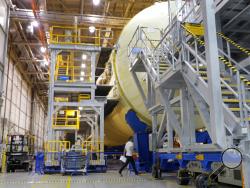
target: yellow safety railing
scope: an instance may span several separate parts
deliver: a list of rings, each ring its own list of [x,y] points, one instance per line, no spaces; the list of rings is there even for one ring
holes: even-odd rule
[[[68,100],[69,102],[68,97],[55,97],[54,100],[56,102],[68,102]]]
[[[54,116],[53,121],[53,126],[51,126],[55,129],[72,129],[77,130],[79,129],[80,121],[80,111],[78,110],[61,110]]]
[[[52,26],[50,29],[50,43],[52,44],[77,45],[75,44],[83,45],[100,46],[101,44],[101,33],[100,29],[95,29],[95,30],[92,34],[89,30],[89,28],[83,27],[63,26]]]
[[[93,82],[96,80],[92,79],[91,72],[91,63],[89,63],[86,59],[86,62],[83,62],[80,57],[83,54],[78,54],[73,51],[65,51],[65,53],[57,55],[56,62],[55,72],[54,79],[55,81],[59,81],[70,82],[70,83],[75,82],[83,82],[88,83]],[[82,67],[84,63],[85,67]]]
[[[101,160],[101,155],[104,151],[103,147],[104,143],[99,141],[84,141],[82,144],[83,154],[86,155],[89,153],[90,154],[89,157],[89,161],[91,165],[101,165],[105,164],[105,160]]]
[[[80,94],[78,97],[78,102],[80,102],[84,100],[90,100],[91,96],[90,94]]]
[[[2,151],[1,155],[3,156],[1,156],[2,160],[2,165],[1,169],[2,173],[5,173],[6,171],[6,159],[7,161],[6,151]]]
[[[68,73],[67,74],[58,72],[58,70],[55,74],[55,80],[59,80],[69,82],[94,82],[94,80],[92,80],[91,73],[86,73],[82,74],[81,67],[82,66],[60,66],[60,69],[68,69]]]
[[[46,142],[45,141],[44,148],[45,152],[53,153],[62,152],[68,150],[70,150],[71,144],[70,146],[70,141],[65,141],[55,140],[51,140]]]
[[[82,147],[83,151],[88,152],[94,152],[99,153],[104,152],[102,148],[101,149],[101,144],[103,144],[103,142],[97,141],[85,141],[82,143]]]

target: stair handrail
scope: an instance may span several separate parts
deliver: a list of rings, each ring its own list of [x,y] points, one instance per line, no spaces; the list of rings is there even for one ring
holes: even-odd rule
[[[177,52],[178,51],[179,53],[179,49],[176,49],[173,45],[173,49],[175,48],[176,51],[170,49],[166,43],[164,41],[162,44],[162,49],[161,49],[163,54],[165,55],[164,56],[165,62],[171,66],[172,66],[173,70],[175,69],[176,64],[178,61],[178,60],[175,56],[175,52]],[[171,56],[171,58],[172,62],[170,62],[169,58],[165,56],[168,54],[172,55]],[[166,53],[167,51],[167,54],[164,53]],[[155,50],[157,50],[156,48]]]
[[[128,56],[131,60],[131,55],[133,51],[133,50],[139,41],[139,36],[138,38],[139,32],[138,34],[139,30],[140,27],[138,26],[135,31],[131,39],[128,44]],[[133,46],[132,43],[135,39],[135,43]],[[133,62],[132,60],[131,63]]]
[[[244,89],[240,86],[244,84],[244,82],[240,80],[240,75],[238,70],[237,75],[237,80],[241,81],[240,82],[240,84],[237,84],[238,93],[227,83],[221,78],[220,77],[220,82],[230,91],[231,91],[234,96],[238,99],[239,99],[240,111],[240,122],[243,124],[249,122],[244,118],[247,118],[247,114],[248,113],[244,114],[244,109],[246,109],[249,113],[250,111],[250,107],[246,102],[246,98],[244,94]],[[189,46],[183,40],[184,48],[187,50],[193,55],[196,56],[194,55],[198,56],[197,58],[199,59],[202,64],[206,66],[206,61],[192,50],[190,47],[186,47]],[[189,64],[189,62],[188,61],[184,61],[184,62]],[[199,72],[193,68],[192,69],[197,72]],[[197,73],[200,78],[201,76]]]
[[[223,34],[224,33],[219,32],[218,31],[217,36],[226,41],[226,43],[229,43],[238,49],[242,52],[246,54],[248,56],[250,56],[250,50],[242,46],[231,39]]]
[[[198,56],[198,52],[191,48],[186,42],[182,41],[183,47],[190,52],[193,56],[197,58],[199,62],[196,62],[196,64],[200,62],[203,65],[207,66],[206,60],[199,55]],[[220,79],[221,83],[223,83],[227,88],[229,90],[238,98],[239,97],[236,91],[234,91],[234,89],[221,78]],[[200,70],[196,70],[197,73]],[[199,65],[195,65],[198,67],[199,67]],[[196,40],[198,39],[193,39]]]
[[[224,52],[224,51],[219,48],[218,47],[219,53],[220,54],[225,57],[229,60],[229,62],[233,63],[236,67],[237,68],[244,71],[245,73],[250,75],[250,71],[249,71],[239,63],[230,56]]]
[[[133,54],[133,50],[137,48],[140,49],[137,53],[137,54],[142,53],[145,57],[145,58],[149,60],[149,56],[151,58],[150,65],[148,61],[147,60],[146,64],[150,70],[151,77],[155,80],[154,81],[158,80],[159,76],[159,67],[158,62],[156,58],[154,53],[153,52],[153,48],[154,50],[155,46],[153,42],[157,42],[158,44],[159,40],[157,39],[150,39],[150,38],[145,31],[145,29],[153,29],[159,31],[161,35],[162,31],[158,28],[146,27],[138,26],[133,36],[128,45],[128,56],[131,62],[131,65],[129,66],[133,66],[134,60],[138,57],[135,57],[133,58],[132,52]]]
[[[178,46],[180,44],[180,40],[178,38],[176,43],[172,42],[170,38],[167,38],[177,33],[180,28],[180,20],[178,19],[178,15],[182,12],[187,10],[187,8],[185,8],[189,5],[187,0],[184,3],[176,13],[176,16],[173,17],[168,25],[164,30],[163,34],[160,41],[159,42],[156,46],[154,52],[154,53],[163,45],[164,48],[163,49],[167,50],[171,55],[172,56],[172,60],[178,61],[174,55],[175,54],[173,50],[173,53],[167,46],[167,41],[171,43],[172,48],[176,50],[174,51],[179,51]],[[201,7],[196,2],[193,7],[190,9],[188,9],[188,11],[181,20],[183,22],[185,22],[193,12],[195,16],[198,11],[198,9]],[[173,66],[173,70],[175,68],[175,64],[174,61],[172,61],[171,66]],[[172,39],[174,38],[173,36]],[[189,6],[188,8],[190,8]]]
[[[189,12],[180,20],[179,21],[178,16],[182,11],[183,13],[183,11],[188,4],[190,2],[186,1],[185,1],[183,5],[179,8],[180,9],[176,11],[176,15],[171,19],[169,24],[168,25],[164,30],[164,33],[161,40],[157,46],[156,45],[156,49],[160,44],[161,42],[165,40],[165,39],[169,34],[172,29],[173,29],[177,22],[185,22],[193,12],[196,16],[198,12],[199,14],[200,5],[196,3],[195,4],[190,10],[189,8]],[[196,21],[198,20],[193,20]]]
[[[220,77],[220,80],[228,90],[232,92],[237,99],[239,99],[239,105],[241,106],[240,111],[240,122],[249,122],[244,119],[247,118],[247,113],[244,114],[244,110],[247,110],[247,112],[250,112],[250,107],[247,103],[246,100],[246,96],[244,88],[245,84],[244,81],[241,80],[239,70],[236,70],[236,74],[237,86],[238,93],[227,83]],[[187,50],[195,57],[204,65],[206,65],[206,60],[199,56],[197,51],[193,50],[187,43],[182,40],[183,47]],[[195,35],[184,26],[182,24],[182,28],[193,36],[195,41],[201,43],[199,44],[204,45],[204,41],[203,41]],[[229,59],[236,63],[237,63],[236,61],[231,58]],[[219,52],[223,52],[223,51],[219,49]],[[225,55],[227,55],[226,53]],[[243,85],[243,89],[242,87]]]
[[[152,66],[150,67],[153,71],[154,75],[152,75],[155,81],[159,81],[159,62],[155,53],[154,54],[155,44],[154,46],[153,41],[160,41],[158,40],[153,40],[149,38],[147,34],[144,30],[145,29],[148,27],[141,27],[141,33],[143,33],[145,38],[148,40],[142,40],[142,42],[144,45],[144,55],[146,55],[146,59],[149,59],[150,56],[152,60],[151,63]],[[147,43],[145,42],[147,41],[149,42],[151,47],[149,47]]]

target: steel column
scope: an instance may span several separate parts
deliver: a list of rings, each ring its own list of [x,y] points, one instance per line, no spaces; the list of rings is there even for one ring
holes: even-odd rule
[[[189,113],[189,102],[188,93],[186,88],[182,88],[180,92],[181,98],[181,106],[180,104],[181,112],[182,130],[183,147],[190,146],[192,144],[191,141],[191,131],[190,129],[193,122],[190,121],[191,116],[190,118],[191,113]],[[195,129],[191,130],[193,131],[195,131]]]
[[[48,106],[48,140],[53,140],[53,128],[52,130],[53,121],[54,103],[54,82],[55,72],[56,58],[57,52],[56,50],[52,50],[51,53],[50,71],[50,78],[49,89]]]
[[[157,113],[153,113],[152,116],[152,150],[155,151],[156,151],[157,145],[157,124],[158,126],[157,117]]]
[[[99,116],[100,118],[100,150],[103,152],[104,150],[104,106],[105,105],[101,106],[100,111],[101,112]],[[102,160],[104,160],[104,154],[105,153],[101,153],[100,158]]]
[[[201,4],[203,15],[205,30],[205,38],[206,58],[208,78],[209,81],[208,84],[210,107],[211,136],[213,143],[217,145],[221,148],[226,148],[226,141],[224,121],[223,111],[222,104],[223,104],[222,97],[220,79],[220,69],[218,55],[218,49],[216,32],[215,13],[214,0],[201,0]]]

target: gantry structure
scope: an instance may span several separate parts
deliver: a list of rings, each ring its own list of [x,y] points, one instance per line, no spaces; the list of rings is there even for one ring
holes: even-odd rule
[[[52,26],[50,29],[50,42],[49,46],[51,55],[50,68],[48,112],[48,143],[60,143],[67,133],[75,133],[75,144],[81,138],[80,144],[83,150],[88,150],[85,152],[98,152],[98,157],[94,164],[104,164],[104,106],[106,102],[106,97],[96,97],[95,93],[96,87],[96,70],[97,58],[99,57],[101,50],[102,31],[94,28],[92,31],[88,28],[74,26],[70,27]],[[85,131],[85,138],[82,134]],[[86,130],[90,130],[87,134]],[[80,130],[82,135],[79,135]],[[87,125],[89,128],[85,129]]]
[[[169,23],[168,27],[163,29],[138,26],[128,46],[128,56],[130,60],[130,70],[145,104],[152,116],[152,129],[153,151],[168,154],[169,158],[179,160],[181,168],[199,168],[206,171],[212,171],[214,163],[221,162],[220,153],[229,148],[236,148],[242,152],[243,158],[242,170],[246,187],[250,187],[250,150],[249,146],[250,138],[250,132],[249,128],[250,116],[249,70],[243,66],[239,57],[250,56],[250,51],[239,44],[227,36],[223,32],[228,32],[225,28],[222,32],[221,24],[218,20],[217,14],[231,16],[236,24],[245,19],[239,15],[244,13],[244,2],[207,0],[195,1],[178,1],[177,10],[174,17],[166,18]],[[211,138],[211,143],[201,144],[196,142],[196,132],[201,129],[206,130]],[[145,90],[140,81],[140,73],[147,73],[147,89]],[[235,15],[231,14],[236,5],[240,7]],[[179,147],[173,143],[177,137],[179,141]],[[146,32],[153,29],[154,36],[150,33]],[[198,116],[202,121],[197,121]]]

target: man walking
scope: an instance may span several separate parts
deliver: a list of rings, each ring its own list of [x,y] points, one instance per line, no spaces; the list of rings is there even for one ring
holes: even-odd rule
[[[133,141],[133,137],[130,137],[128,141],[125,146],[124,151],[124,156],[126,157],[126,161],[123,165],[119,171],[120,176],[122,176],[122,172],[126,166],[130,163],[131,164],[136,175],[138,175],[138,171],[137,171],[133,157],[134,145]]]

